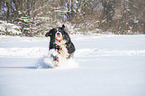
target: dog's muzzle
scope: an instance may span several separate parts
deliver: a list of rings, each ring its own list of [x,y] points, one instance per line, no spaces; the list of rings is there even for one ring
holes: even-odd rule
[[[62,36],[61,32],[57,32],[55,35],[55,37],[57,41],[61,41],[62,40]]]

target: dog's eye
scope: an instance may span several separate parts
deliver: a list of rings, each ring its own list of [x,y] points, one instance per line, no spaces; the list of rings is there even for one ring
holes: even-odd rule
[[[57,30],[60,32],[61,32],[61,29]]]
[[[55,29],[55,32],[57,32],[57,29]]]

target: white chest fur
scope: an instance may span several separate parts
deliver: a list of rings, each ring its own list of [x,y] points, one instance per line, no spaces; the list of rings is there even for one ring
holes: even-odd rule
[[[59,46],[60,46],[59,54],[64,58],[67,59],[69,55],[68,51],[66,47],[66,43],[65,45],[66,41],[65,40],[57,41],[56,39],[55,43]]]

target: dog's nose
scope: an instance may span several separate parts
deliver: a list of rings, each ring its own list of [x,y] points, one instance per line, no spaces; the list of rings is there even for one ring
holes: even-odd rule
[[[57,32],[55,36],[56,40],[61,41],[62,40],[62,36],[61,32]]]
[[[61,36],[61,33],[59,32],[57,32],[57,36]]]

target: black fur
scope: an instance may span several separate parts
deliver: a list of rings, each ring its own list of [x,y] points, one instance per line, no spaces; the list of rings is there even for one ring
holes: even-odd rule
[[[66,47],[68,51],[68,52],[70,55],[75,52],[75,47],[73,43],[72,43],[70,38],[67,32],[66,33],[64,29],[65,27],[63,24],[62,27],[59,27],[51,29],[50,31],[45,34],[46,37],[50,36],[49,50],[52,49],[58,49],[58,51],[60,47],[56,44],[55,43],[55,35],[58,29],[59,32],[61,32],[63,38],[66,42],[65,45],[66,43]]]

